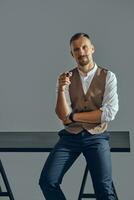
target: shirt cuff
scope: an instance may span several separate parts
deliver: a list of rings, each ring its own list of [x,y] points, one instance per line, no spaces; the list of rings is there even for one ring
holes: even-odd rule
[[[105,105],[106,106],[101,107],[100,110],[102,111],[101,120],[102,124],[104,122],[109,122],[113,120],[114,120],[115,117],[118,110],[119,109],[116,110]]]

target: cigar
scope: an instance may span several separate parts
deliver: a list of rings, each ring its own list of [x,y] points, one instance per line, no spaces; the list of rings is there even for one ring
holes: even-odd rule
[[[66,75],[67,77],[71,77],[72,76],[72,72],[67,72]]]

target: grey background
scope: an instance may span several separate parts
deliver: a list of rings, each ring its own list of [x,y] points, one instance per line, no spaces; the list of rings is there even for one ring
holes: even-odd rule
[[[112,155],[114,180],[121,200],[134,199],[133,188],[133,181],[134,177],[133,169],[134,165],[133,152],[134,148],[133,123],[133,115],[134,111],[133,106],[134,99],[133,90],[133,67],[134,27],[133,23],[134,17],[134,2],[131,0],[118,0],[114,1],[106,0],[73,0],[69,1],[61,0],[37,0],[0,0],[0,98],[0,131],[56,131],[63,127],[57,118],[54,112],[55,104],[55,87],[58,75],[63,72],[75,66],[75,63],[70,55],[69,40],[74,33],[82,31],[88,33],[91,37],[96,49],[94,57],[97,64],[110,67],[107,67],[116,74],[118,81],[118,91],[119,95],[120,109],[115,120],[109,126],[109,130],[117,130],[130,131],[131,137],[131,153]],[[32,200],[39,200],[43,199],[40,189],[36,185],[44,162],[47,155],[41,154],[1,153],[1,157],[7,171],[16,199],[19,200],[24,200],[24,193],[26,194],[25,199]],[[67,199],[73,200],[77,199],[82,173],[84,162],[83,157],[80,157],[65,177],[63,184]]]

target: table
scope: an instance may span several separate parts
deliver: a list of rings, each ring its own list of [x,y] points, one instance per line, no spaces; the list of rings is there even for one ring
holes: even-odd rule
[[[58,132],[0,132],[0,152],[50,152],[58,140],[59,136],[58,137]],[[127,131],[109,131],[110,133],[110,140],[111,152],[130,152],[130,147],[129,132]]]
[[[49,152],[51,151],[58,140],[59,136],[58,137],[58,132],[0,132],[0,152]],[[130,135],[128,131],[109,131],[110,135],[110,142],[111,152],[130,152]],[[87,176],[87,166],[85,169],[84,176],[82,182],[78,199],[80,200],[83,198],[93,198],[95,194],[84,194],[84,189]],[[7,184],[7,190],[6,196],[12,195],[11,196],[10,200],[14,200],[11,189],[6,176],[5,175],[5,179]],[[0,196],[2,196],[2,192],[0,192]]]

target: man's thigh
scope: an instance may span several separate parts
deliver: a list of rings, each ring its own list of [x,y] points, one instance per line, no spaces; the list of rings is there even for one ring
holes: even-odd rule
[[[105,138],[101,137],[103,138],[98,138],[93,140],[92,143],[90,143],[89,147],[87,146],[84,151],[83,154],[85,156],[89,170],[90,170],[91,176],[93,180],[93,182],[95,182],[99,184],[106,180],[110,180],[112,175],[111,164],[111,154],[109,144],[109,142],[107,138]]]
[[[56,144],[54,148],[49,155],[46,161],[41,174],[41,179],[50,183],[57,184],[61,183],[63,177],[66,172],[71,166],[80,154],[80,152],[77,146],[73,145],[73,139],[67,134],[63,135],[61,135],[59,140],[57,144]]]

